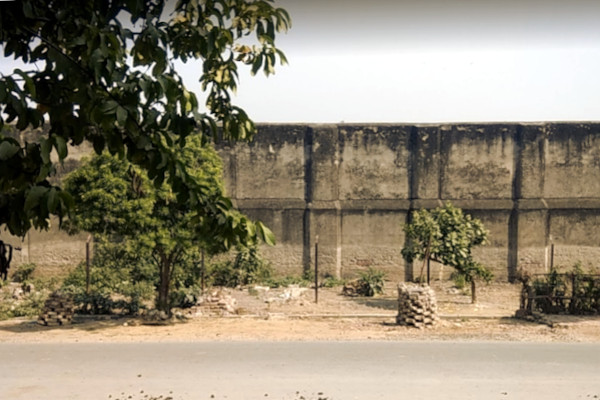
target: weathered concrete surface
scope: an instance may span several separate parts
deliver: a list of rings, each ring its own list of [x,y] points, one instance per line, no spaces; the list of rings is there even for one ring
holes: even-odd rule
[[[265,216],[267,224],[272,221],[284,252],[273,249],[264,249],[282,273],[297,273],[303,268],[314,268],[314,242],[319,235],[319,268],[324,273],[348,277],[370,266],[385,270],[392,278],[411,278],[420,266],[406,266],[400,255],[404,240],[402,229],[410,210],[435,207],[449,201],[482,220],[490,232],[490,245],[475,251],[478,259],[491,268],[499,279],[512,278],[520,266],[538,272],[549,269],[551,244],[555,243],[554,264],[570,268],[576,261],[591,265],[600,255],[599,223],[600,212],[600,125],[596,123],[550,124],[358,125],[263,125],[253,144],[223,150],[224,157],[258,161],[225,164],[236,170],[238,184],[231,192],[240,208],[254,216]],[[239,184],[241,172],[260,184]],[[279,158],[282,162],[266,165],[262,160],[268,157]],[[434,274],[451,272],[434,265]],[[264,156],[268,148],[278,154]],[[282,212],[292,213],[285,219]],[[276,174],[268,168],[279,168]],[[301,257],[302,265],[295,264]]]
[[[393,125],[389,124],[261,125],[253,142],[221,146],[228,193],[242,210],[270,226],[278,238],[278,244],[272,248],[264,247],[263,252],[281,274],[298,274],[314,265],[314,243],[319,236],[319,267],[323,274],[351,277],[370,266],[385,270],[392,279],[411,278],[420,266],[406,265],[399,254],[404,242],[402,227],[412,209],[437,207],[448,201],[481,219],[490,232],[490,244],[474,252],[479,260],[492,268],[498,279],[512,278],[520,266],[538,272],[548,270],[551,258],[550,249],[554,243],[554,265],[569,268],[578,260],[586,267],[600,258],[600,123],[552,123],[530,124],[493,124]],[[75,263],[84,259],[84,239],[32,234],[28,240],[28,252],[20,258],[41,264]],[[434,275],[440,273],[439,267],[434,265]]]

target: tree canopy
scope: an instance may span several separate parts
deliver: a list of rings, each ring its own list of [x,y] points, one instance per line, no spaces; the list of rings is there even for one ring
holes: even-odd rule
[[[180,154],[187,137],[195,131],[203,142],[218,138],[249,139],[255,132],[255,125],[243,110],[231,103],[231,94],[238,85],[238,64],[249,65],[252,73],[273,74],[276,61],[286,62],[285,56],[275,45],[276,33],[286,31],[290,26],[290,17],[284,9],[274,7],[272,0],[178,0],[171,10],[173,3],[166,0],[96,0],[80,2],[63,0],[24,0],[0,3],[0,44],[6,57],[12,57],[25,66],[0,77],[0,221],[12,234],[23,235],[31,228],[48,228],[51,215],[62,220],[73,206],[72,197],[51,179],[56,170],[55,153],[59,163],[67,157],[69,145],[76,146],[87,140],[99,155],[105,150],[141,167],[158,188],[166,180],[179,202],[199,212],[199,216],[211,221],[216,233],[229,244],[244,236],[258,235],[269,240],[264,234],[266,230],[248,220],[239,221],[229,200],[222,194],[211,193],[209,186],[196,178]],[[197,61],[199,80],[206,96],[202,110],[195,94],[187,90],[175,68],[176,60],[187,62]],[[2,128],[10,123],[20,130],[47,127],[36,141],[22,143],[2,134]]]
[[[166,181],[159,187],[150,184],[147,174],[127,161],[106,153],[91,158],[65,178],[64,187],[74,198],[74,208],[66,224],[71,229],[80,229],[97,234],[111,242],[117,241],[137,250],[140,255],[149,253],[157,270],[159,280],[157,304],[160,310],[168,311],[170,285],[176,267],[187,259],[199,259],[200,250],[204,250],[211,254],[227,250],[227,238],[220,237],[214,229],[214,221],[197,210],[188,208],[187,202],[180,202]],[[202,143],[200,135],[189,135],[179,157],[191,170],[196,181],[208,188],[206,195],[215,197],[224,196],[221,160],[210,144]],[[239,212],[230,214],[235,217],[234,225],[247,224],[247,218]],[[255,243],[244,243],[249,246]]]
[[[478,277],[489,281],[492,277],[491,271],[473,258],[472,248],[486,243],[488,233],[480,220],[473,218],[448,202],[444,206],[431,210],[422,209],[412,213],[410,222],[403,227],[406,235],[407,243],[401,252],[405,260],[411,262],[417,259],[426,261],[430,260],[453,267],[459,275],[463,276],[467,281],[472,283],[473,295],[475,301],[475,288],[474,279]]]

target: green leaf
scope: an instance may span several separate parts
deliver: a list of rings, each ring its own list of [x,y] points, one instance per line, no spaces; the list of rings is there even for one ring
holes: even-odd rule
[[[277,243],[276,242],[275,236],[272,231],[259,221],[257,222],[256,223],[257,232],[258,234],[260,239],[264,241],[267,245],[273,246]]]
[[[9,140],[3,140],[0,144],[0,160],[5,161],[11,158],[12,157],[19,151],[20,147],[17,145],[8,141]]]
[[[40,204],[40,199],[45,195],[48,190],[48,187],[38,186],[33,186],[29,191],[26,198],[24,205],[24,210],[29,211],[36,207]]]
[[[252,63],[251,74],[254,76],[260,69],[261,68],[263,55],[261,54],[257,54],[255,57],[253,64]]]
[[[41,144],[40,148],[41,152],[41,157],[44,164],[46,164],[50,163],[50,154],[52,150],[52,143],[49,139],[43,138],[41,140]]]
[[[68,153],[67,144],[64,138],[60,136],[54,136],[55,144],[58,155],[60,160],[64,160],[66,158]]]
[[[121,126],[125,126],[125,125],[127,118],[127,112],[123,107],[119,106],[118,106],[116,110],[117,121]]]
[[[49,189],[47,203],[48,211],[52,213],[54,213],[56,210],[59,203],[59,196],[58,196],[56,188]]]

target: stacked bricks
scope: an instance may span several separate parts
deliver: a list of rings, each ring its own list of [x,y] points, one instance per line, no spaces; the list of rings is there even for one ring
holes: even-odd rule
[[[66,295],[59,292],[53,292],[46,301],[43,310],[38,319],[38,324],[48,326],[55,326],[69,324],[72,322],[74,311],[74,305],[72,299]]]
[[[421,328],[433,326],[439,319],[437,312],[437,306],[435,292],[429,286],[413,285],[407,285],[403,283],[398,285],[398,314],[396,320],[398,325],[415,327],[421,329]]]
[[[218,316],[236,314],[236,299],[226,294],[220,290],[214,290],[208,294],[201,297],[197,303],[198,307],[203,315],[208,316]]]

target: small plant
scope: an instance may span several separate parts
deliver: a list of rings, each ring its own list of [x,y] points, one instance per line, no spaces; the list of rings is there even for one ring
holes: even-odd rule
[[[13,282],[22,283],[29,281],[32,277],[32,276],[36,269],[36,264],[30,263],[22,264],[16,267],[12,276]]]
[[[596,277],[592,275],[585,275],[581,263],[576,263],[571,274],[572,288],[572,298],[569,307],[569,312],[572,314],[583,314],[600,313],[600,280]]]
[[[343,279],[340,279],[331,275],[326,275],[320,284],[321,287],[330,288],[341,286],[342,286],[347,282]]]
[[[173,307],[184,308],[188,308],[192,307],[197,304],[199,299],[201,298],[202,292],[201,288],[193,286],[194,287],[183,287],[178,289],[171,292],[171,304]]]
[[[533,285],[534,293],[537,298],[535,302],[535,307],[540,311],[546,313],[557,313],[566,311],[567,309],[564,302],[564,298],[566,295],[566,283],[563,275],[558,273],[557,269],[553,269],[545,278],[537,279],[533,281]]]
[[[239,249],[238,253],[233,261],[225,261],[214,264],[210,266],[209,271],[214,286],[234,287],[260,283],[269,282],[272,278],[272,266],[260,256],[256,246]]]
[[[286,287],[290,285],[297,285],[301,287],[305,287],[310,286],[313,281],[308,280],[301,276],[292,276],[288,275],[283,277],[272,277],[261,283],[263,283],[271,288]]]
[[[467,283],[465,275],[457,273],[458,272],[453,272],[450,277],[453,281],[454,285],[458,290],[462,290],[466,289],[467,285]]]
[[[383,293],[384,286],[385,272],[371,267],[369,267],[367,271],[360,273],[360,277],[358,281],[359,285],[357,293],[359,295],[370,297]]]

